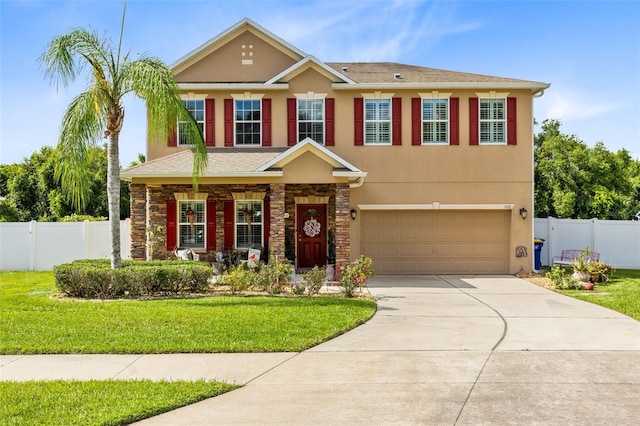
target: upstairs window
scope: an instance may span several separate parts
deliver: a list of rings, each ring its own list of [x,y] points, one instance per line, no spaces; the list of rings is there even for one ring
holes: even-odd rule
[[[479,101],[479,111],[480,141],[481,144],[506,144],[506,124],[507,120],[506,113],[506,103],[505,99],[492,98],[490,99],[481,98]]]
[[[200,249],[205,248],[205,226],[206,222],[205,213],[205,201],[191,200],[187,201],[178,201],[178,238],[179,246],[185,248],[196,248]]]
[[[205,111],[205,103],[204,99],[196,99],[194,100],[184,100],[182,101],[197,123],[200,130],[204,135]],[[190,141],[187,124],[185,121],[178,121],[178,145],[183,146],[194,144]]]
[[[298,141],[301,141],[307,138],[307,137],[322,145],[324,144],[325,125],[325,121],[324,113],[325,109],[324,104],[324,99],[297,99],[297,106],[298,128]]]
[[[364,99],[364,112],[365,144],[370,145],[391,145],[391,99]]]
[[[422,144],[448,144],[449,126],[449,99],[422,99]]]
[[[235,146],[261,146],[261,99],[244,99],[242,100],[235,100]]]
[[[235,204],[235,215],[236,237],[235,248],[249,248],[262,247],[263,243],[262,239],[263,235],[263,200],[237,200]]]

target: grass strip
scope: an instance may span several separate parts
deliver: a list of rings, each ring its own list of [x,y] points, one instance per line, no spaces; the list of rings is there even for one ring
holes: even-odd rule
[[[217,382],[198,381],[192,382],[179,381],[175,382],[163,381],[157,382],[145,380],[125,381],[59,381],[0,382],[0,425],[61,425],[65,424],[100,425],[124,425],[147,418],[233,390],[238,386]]]

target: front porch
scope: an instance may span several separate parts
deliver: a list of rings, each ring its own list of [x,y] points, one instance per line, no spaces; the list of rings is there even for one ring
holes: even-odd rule
[[[304,268],[325,265],[329,249],[329,232],[333,234],[335,245],[335,262],[339,265],[350,262],[350,189],[348,183],[286,184],[280,183],[258,184],[201,184],[195,193],[191,185],[166,184],[162,185],[131,183],[131,257],[138,260],[175,258],[173,250],[177,247],[189,247],[198,253],[201,260],[213,262],[216,258],[216,253],[240,249],[256,248],[261,250],[263,259],[268,259],[269,252],[280,259],[287,257],[296,267]]]

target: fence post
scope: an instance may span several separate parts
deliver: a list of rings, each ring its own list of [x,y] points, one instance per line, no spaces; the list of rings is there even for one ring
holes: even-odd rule
[[[36,271],[36,264],[37,242],[37,221],[33,220],[29,224],[29,271]]]
[[[547,242],[548,246],[549,266],[551,266],[553,262],[553,258],[555,255],[555,225],[553,217],[549,216],[547,219],[547,223],[548,229],[547,233],[548,237],[548,241]]]
[[[594,217],[591,221],[590,232],[590,245],[591,249],[590,250],[594,252],[599,252],[599,251],[596,245],[596,226],[598,226],[598,219]]]

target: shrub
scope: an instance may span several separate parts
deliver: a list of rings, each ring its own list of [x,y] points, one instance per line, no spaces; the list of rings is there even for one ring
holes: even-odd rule
[[[122,260],[123,267],[118,269],[111,269],[109,261],[105,259],[99,260],[81,260],[55,266],[53,270],[56,285],[61,292],[73,297],[109,299],[109,298],[150,296],[158,294],[175,294],[183,292],[202,292],[206,290],[211,273],[211,268],[205,263],[194,262],[162,261],[143,262]]]
[[[326,268],[320,268],[317,266],[313,266],[315,267],[303,275],[303,277],[306,282],[306,289],[309,296],[314,295],[319,293],[321,288],[323,284],[326,279]]]
[[[306,288],[304,283],[299,281],[298,281],[291,283],[291,290],[292,294],[297,295],[299,296],[304,295]]]
[[[256,271],[256,283],[259,288],[271,294],[280,294],[286,282],[290,280],[290,278],[293,273],[293,269],[291,265],[288,261],[276,261],[274,256],[270,256],[268,264],[260,263]]]
[[[233,266],[226,272],[220,276],[220,283],[227,285],[230,287],[232,294],[236,294],[239,292],[245,291],[254,285],[256,279],[256,275],[252,270],[248,269],[246,265],[241,264],[239,265]]]
[[[340,279],[342,286],[342,291],[346,297],[352,297],[355,289],[365,285],[367,280],[371,277],[375,275],[375,273],[372,267],[373,261],[370,257],[362,255],[355,263],[342,266],[341,270]]]
[[[577,289],[581,288],[581,284],[571,275],[566,273],[566,272],[562,267],[554,266],[546,275],[551,281],[554,287],[558,289]]]

